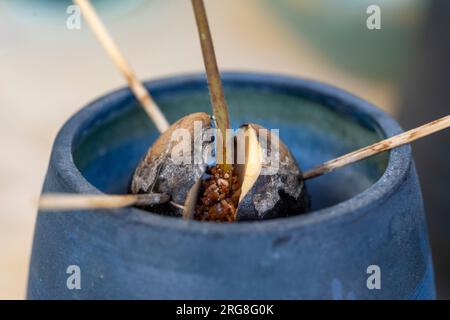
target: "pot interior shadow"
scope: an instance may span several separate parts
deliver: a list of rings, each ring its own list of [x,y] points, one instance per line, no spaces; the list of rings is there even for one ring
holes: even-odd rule
[[[244,123],[257,123],[269,129],[279,129],[280,138],[290,149],[303,171],[343,154],[383,139],[385,135],[373,120],[363,114],[349,110],[324,99],[318,99],[307,92],[298,92],[255,85],[237,85],[225,82],[225,93],[229,105],[233,128],[237,128]],[[140,107],[130,98],[125,104],[84,130],[74,141],[73,156],[75,164],[85,178],[100,191],[107,193],[126,193],[129,182],[136,166],[158,135],[157,130]],[[388,152],[381,154],[318,178],[307,181],[307,186],[311,199],[312,211],[331,206],[348,199],[367,189],[381,177],[388,163]],[[191,86],[174,86],[167,90],[151,92],[171,123],[183,116],[193,112],[203,111],[211,113],[209,98],[206,85],[193,85]]]

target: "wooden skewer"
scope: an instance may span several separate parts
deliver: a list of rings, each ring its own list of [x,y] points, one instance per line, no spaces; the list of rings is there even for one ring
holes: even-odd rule
[[[202,52],[207,78],[213,112],[217,126],[222,135],[222,144],[223,142],[222,155],[223,163],[219,165],[223,168],[225,172],[231,173],[233,168],[231,164],[227,164],[226,141],[227,131],[230,127],[230,123],[228,109],[224,93],[221,79],[217,64],[212,38],[208,22],[205,8],[203,0],[192,0],[193,8],[198,30]]]
[[[411,142],[447,128],[450,126],[450,115],[441,118],[400,134],[360,149],[326,162],[308,171],[303,174],[303,179],[309,179],[323,175],[336,169],[356,162],[367,158],[377,154],[397,147]]]
[[[49,193],[41,196],[39,200],[39,210],[50,211],[93,209],[105,209],[118,208],[136,205],[151,205],[163,203],[169,201],[169,196],[165,194],[141,194],[135,195],[131,194],[123,195],[92,195],[78,194],[56,193],[55,194]]]
[[[97,14],[94,8],[91,4],[89,0],[72,0],[79,6],[92,30],[112,60],[126,79],[131,90],[149,116],[154,122],[159,131],[163,132],[167,130],[170,125],[164,115],[161,111],[144,86],[139,80],[129,64],[127,62],[107,30],[105,26]]]

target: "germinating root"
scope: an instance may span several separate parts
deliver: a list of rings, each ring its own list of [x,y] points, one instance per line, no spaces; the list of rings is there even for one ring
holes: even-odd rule
[[[240,188],[237,177],[234,175],[230,178],[229,173],[224,173],[220,167],[216,166],[207,170],[207,172],[210,176],[202,182],[201,196],[198,200],[194,217],[197,220],[205,221],[228,222],[234,222],[236,219],[236,213],[240,192]]]

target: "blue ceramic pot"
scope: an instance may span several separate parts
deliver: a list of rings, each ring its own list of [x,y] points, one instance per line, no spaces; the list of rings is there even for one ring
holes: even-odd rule
[[[191,221],[157,215],[134,208],[63,212],[38,212],[29,274],[28,299],[85,299],[89,298],[188,299],[414,299],[435,297],[432,265],[421,193],[409,146],[405,146],[307,182],[313,211],[303,215],[258,222],[227,224]],[[280,130],[280,136],[304,169],[382,138],[401,132],[400,127],[390,116],[362,100],[334,87],[308,80],[271,75],[240,73],[223,73],[223,79],[234,127],[249,121]],[[158,134],[128,89],[120,89],[93,102],[76,114],[64,125],[55,141],[43,192],[100,193],[125,193],[134,168]],[[191,112],[211,110],[204,76],[192,75],[153,81],[146,84],[171,122]]]

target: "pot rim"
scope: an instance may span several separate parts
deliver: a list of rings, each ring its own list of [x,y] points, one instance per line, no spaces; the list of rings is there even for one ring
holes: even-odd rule
[[[134,208],[107,209],[115,214],[108,215],[113,218],[130,220],[154,228],[175,229],[186,232],[216,234],[271,232],[281,232],[322,223],[331,223],[362,216],[371,207],[379,205],[394,193],[406,177],[412,161],[410,144],[390,150],[387,167],[381,177],[367,189],[343,202],[302,215],[259,221],[234,223],[230,224],[210,222],[188,221],[178,218],[168,217]],[[319,100],[328,107],[340,109],[337,112],[350,112],[365,117],[381,130],[384,135],[388,137],[403,131],[398,123],[385,112],[364,100],[336,87],[315,80],[278,74],[231,71],[221,73],[224,84],[239,85],[245,84],[296,93],[306,92],[310,95],[306,99]],[[104,194],[85,178],[74,163],[73,150],[82,133],[96,123],[103,120],[128,106],[116,102],[134,99],[130,90],[126,86],[106,94],[91,102],[73,115],[61,128],[55,140],[51,162],[56,174],[73,192],[86,194]],[[152,92],[166,91],[188,85],[207,85],[204,73],[192,73],[166,77],[145,82],[145,86]],[[329,106],[330,101],[335,102],[336,106]],[[100,212],[105,210],[92,210]]]

